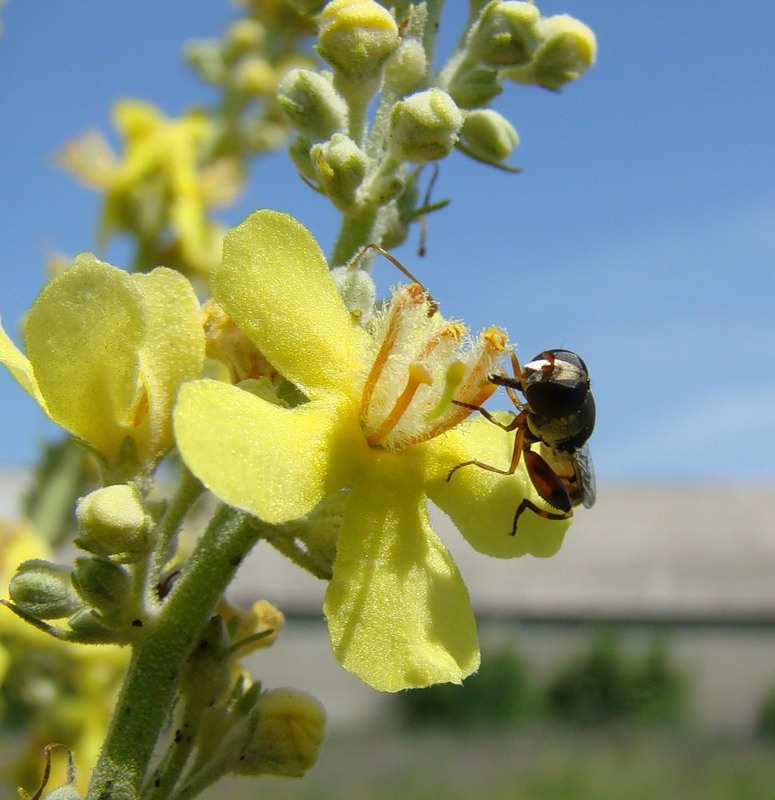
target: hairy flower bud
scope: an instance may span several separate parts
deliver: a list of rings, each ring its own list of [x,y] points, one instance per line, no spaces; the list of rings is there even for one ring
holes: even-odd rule
[[[253,709],[256,720],[256,727],[251,741],[247,744],[235,766],[234,771],[243,774],[270,774],[288,776],[301,776],[315,765],[324,737],[325,711],[316,699],[303,692],[287,689],[277,689],[261,695]]]
[[[348,115],[347,104],[334,88],[329,79],[317,72],[305,69],[293,69],[287,73],[278,86],[277,95],[279,103],[290,123],[300,132],[311,139],[320,141],[328,139],[335,133],[346,130]]]
[[[82,557],[76,559],[72,580],[78,592],[87,604],[98,611],[101,618],[111,624],[120,623],[127,608],[131,589],[131,579],[125,568],[107,559]]]
[[[248,96],[262,96],[268,94],[274,90],[277,84],[278,75],[276,70],[268,60],[257,56],[247,56],[241,60],[234,72],[234,86]]]
[[[399,160],[419,163],[437,160],[449,154],[456,144],[459,132],[463,124],[463,115],[449,94],[440,89],[435,88],[415,93],[394,105],[391,118],[390,144],[393,155]]]
[[[331,275],[341,295],[346,307],[362,324],[370,319],[373,314],[376,297],[376,287],[369,273],[361,269],[354,269],[347,266],[342,266],[331,269]]]
[[[597,47],[595,34],[587,25],[568,15],[556,15],[542,20],[541,25],[543,41],[536,52],[533,61],[527,66],[507,71],[504,75],[518,82],[539,85],[552,90],[560,90],[563,85],[580,77],[595,63]]]
[[[509,121],[497,112],[491,109],[474,109],[467,114],[461,133],[461,141],[473,155],[485,161],[495,163],[502,162],[511,155],[519,142],[518,134]]]
[[[333,67],[349,77],[369,78],[377,74],[384,61],[398,45],[400,39],[397,24],[390,12],[373,0],[332,0],[325,7],[320,16],[317,49],[321,56]]]
[[[541,40],[538,28],[540,14],[536,6],[528,2],[521,2],[493,0],[485,7],[471,31],[468,41],[468,49],[471,57],[488,66],[513,66],[527,63]]]
[[[338,132],[328,141],[311,147],[310,155],[316,179],[325,193],[340,210],[345,211],[349,210],[355,201],[356,192],[365,175],[367,163],[365,154],[350,138]]]
[[[502,92],[502,88],[497,69],[478,67],[473,69],[460,70],[454,75],[447,88],[450,94],[458,105],[462,108],[474,108],[487,105],[491,100]]]
[[[237,54],[243,54],[252,50],[263,44],[266,38],[266,31],[263,25],[257,20],[246,17],[236,21],[226,30],[226,44],[230,48]]]
[[[9,585],[9,596],[18,609],[29,615],[43,620],[64,618],[72,615],[84,607],[72,584],[70,568],[40,559],[32,559],[24,562],[19,566]]]
[[[312,163],[310,153],[312,144],[306,136],[298,135],[291,143],[288,148],[288,153],[293,163],[301,176],[310,181],[315,181],[315,174]]]
[[[135,489],[127,483],[100,488],[79,500],[76,507],[76,517],[80,533],[75,541],[77,546],[99,556],[118,556],[117,560],[129,563],[139,560],[148,550],[151,521],[145,512]]]
[[[425,77],[428,67],[428,61],[425,49],[418,39],[410,37],[403,40],[400,45],[386,61],[384,72],[384,81],[396,95],[403,96],[417,89]]]

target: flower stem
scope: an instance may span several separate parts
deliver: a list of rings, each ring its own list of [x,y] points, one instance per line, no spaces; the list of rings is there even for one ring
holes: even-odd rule
[[[158,616],[147,621],[143,634],[137,643],[98,763],[93,773],[86,800],[140,800],[142,782],[149,769],[155,745],[168,720],[179,676],[214,608],[241,562],[260,536],[260,531],[252,527],[244,514],[228,507],[220,507],[198,544],[184,573],[162,605]]]

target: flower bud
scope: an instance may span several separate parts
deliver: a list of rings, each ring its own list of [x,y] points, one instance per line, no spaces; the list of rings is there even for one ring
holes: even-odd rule
[[[366,78],[376,75],[387,57],[398,46],[400,38],[396,21],[386,9],[373,0],[333,0],[325,6],[320,16],[317,49],[321,56],[336,69],[349,77]]]
[[[449,154],[456,144],[463,121],[463,115],[449,94],[440,89],[435,88],[416,93],[399,102],[394,106],[391,117],[390,144],[393,155],[399,160],[419,163],[437,160]]]
[[[258,47],[264,43],[266,38],[266,31],[264,27],[261,23],[254,19],[245,17],[236,21],[227,29],[226,36],[226,43],[229,48],[237,54],[243,54]]]
[[[285,617],[282,612],[266,600],[258,600],[247,610],[238,609],[230,605],[222,598],[216,610],[224,621],[230,634],[232,645],[229,652],[236,653],[238,660],[257,650],[269,647],[276,641],[285,622]]]
[[[527,63],[541,40],[538,28],[540,14],[536,6],[528,2],[521,2],[493,0],[483,10],[469,35],[468,48],[470,56],[487,66],[513,66]]]
[[[70,568],[40,559],[32,559],[24,562],[19,566],[9,585],[9,596],[18,609],[28,615],[42,620],[57,619],[71,616],[84,607],[73,586]]]
[[[131,579],[125,568],[107,559],[82,557],[76,559],[72,580],[79,594],[87,604],[97,610],[104,620],[120,624],[123,620],[124,612],[128,610],[128,604],[131,588]]]
[[[129,629],[125,631],[118,631],[115,627],[111,628],[94,609],[82,609],[68,620],[67,624],[80,643],[97,644],[127,644],[129,640],[125,634]]]
[[[149,535],[152,522],[145,512],[135,489],[126,483],[97,489],[77,502],[76,517],[79,528],[79,535],[75,542],[78,547],[100,556],[118,556],[117,560],[129,563],[139,560],[147,551],[149,546]]]
[[[473,108],[485,106],[495,97],[501,93],[503,89],[496,70],[478,67],[473,69],[460,70],[454,75],[447,88],[450,94],[458,105],[463,108]]]
[[[310,151],[312,144],[305,136],[297,136],[291,143],[288,148],[288,153],[299,174],[310,181],[314,181],[315,175],[311,160]]]
[[[337,208],[345,212],[351,209],[355,201],[357,190],[361,184],[366,172],[367,160],[365,155],[352,139],[338,132],[329,141],[312,146],[310,154],[315,176],[324,193],[330,198]]]
[[[518,134],[509,121],[497,112],[491,109],[474,109],[467,114],[461,133],[461,141],[473,155],[487,162],[494,163],[502,162],[511,155],[519,142]]]
[[[331,275],[341,295],[345,305],[352,315],[362,324],[366,322],[373,316],[376,297],[376,288],[374,282],[369,273],[362,269],[354,269],[347,266],[340,266],[331,270]]]
[[[287,73],[278,86],[277,95],[279,103],[290,123],[299,131],[310,139],[321,141],[331,138],[335,133],[346,130],[349,111],[346,102],[336,91],[330,81],[325,76],[313,71],[304,69],[293,69]]]
[[[206,82],[219,85],[225,78],[227,73],[219,44],[208,41],[194,41],[186,45],[184,49],[184,57],[193,70]]]
[[[527,66],[505,72],[506,76],[519,82],[539,85],[552,90],[560,90],[563,85],[580,77],[595,63],[597,47],[595,34],[587,25],[568,15],[556,15],[542,20],[541,27],[544,39],[537,51],[532,62]]]
[[[324,737],[325,711],[316,699],[305,693],[288,689],[277,689],[261,695],[253,710],[256,720],[256,727],[251,740],[244,749],[235,765],[235,772],[243,774],[270,774],[286,776],[301,776],[315,765]]]
[[[278,73],[268,60],[257,56],[247,56],[241,60],[234,72],[234,86],[246,95],[258,97],[269,94],[274,91],[277,84]]]
[[[415,91],[420,85],[427,73],[428,63],[426,52],[421,42],[417,38],[409,37],[402,41],[400,45],[391,55],[386,62],[384,72],[384,81],[396,95],[403,96]]]

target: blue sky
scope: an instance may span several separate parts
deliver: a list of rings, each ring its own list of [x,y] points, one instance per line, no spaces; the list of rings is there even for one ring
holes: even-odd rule
[[[591,446],[599,481],[739,480],[771,480],[775,475],[775,327],[771,322],[775,297],[775,177],[772,33],[775,28],[775,4],[759,0],[735,7],[727,3],[538,2],[544,14],[570,12],[592,26],[599,38],[598,65],[560,95],[512,85],[493,105],[513,122],[523,140],[512,161],[525,170],[517,176],[499,173],[456,154],[442,163],[435,196],[452,198],[451,206],[429,219],[428,256],[418,259],[416,237],[396,253],[439,299],[443,312],[479,328],[492,324],[506,327],[524,360],[545,348],[563,346],[581,353],[591,369],[598,408],[598,425]],[[217,37],[236,12],[225,0],[187,0],[186,4],[92,0],[64,3],[11,0],[0,11],[5,29],[0,39],[0,201],[1,212],[0,309],[5,326],[18,339],[18,322],[42,285],[44,258],[53,251],[72,254],[93,248],[98,199],[56,168],[52,158],[63,142],[92,126],[108,132],[110,104],[119,96],[146,97],[173,115],[210,95],[185,68],[179,54],[185,40]],[[299,181],[283,155],[258,163],[249,194],[222,218],[235,224],[255,207],[268,206],[294,213],[330,249],[338,224],[337,215]],[[6,374],[1,374],[0,463],[31,463],[37,444],[53,432],[37,408]],[[444,43],[456,37],[463,3],[457,0],[443,20]],[[385,287],[398,279],[386,263],[377,272]]]

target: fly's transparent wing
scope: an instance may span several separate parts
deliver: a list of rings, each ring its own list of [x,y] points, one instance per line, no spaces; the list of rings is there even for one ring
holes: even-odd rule
[[[575,453],[575,457],[581,492],[583,507],[590,508],[594,505],[596,498],[596,483],[594,471],[588,446],[586,444]]]

